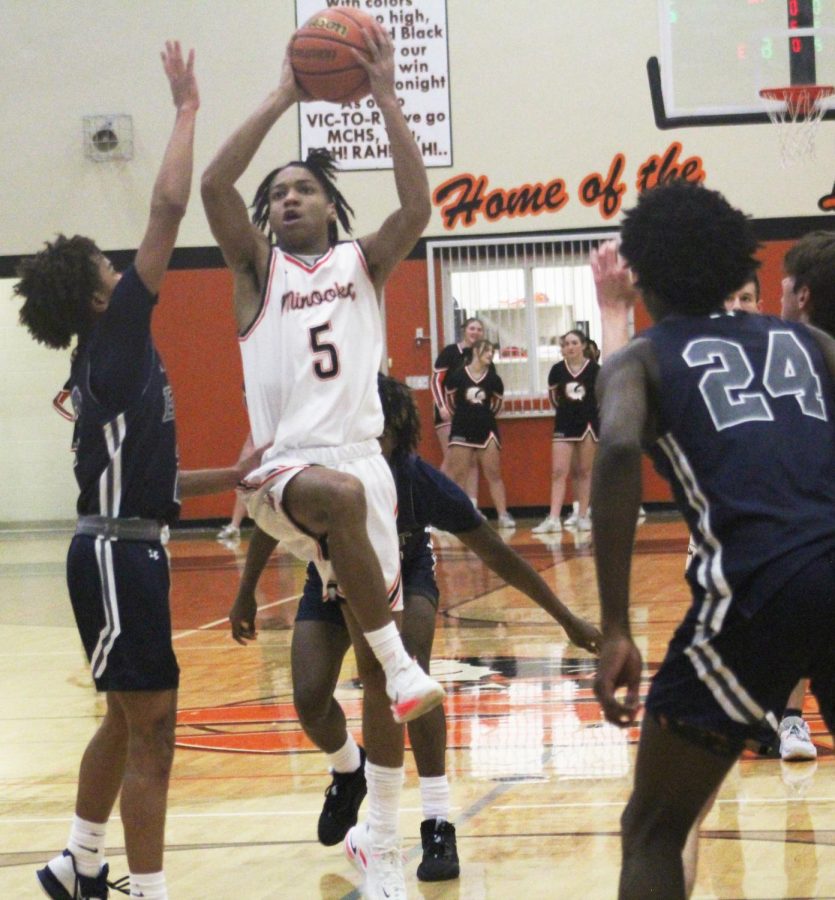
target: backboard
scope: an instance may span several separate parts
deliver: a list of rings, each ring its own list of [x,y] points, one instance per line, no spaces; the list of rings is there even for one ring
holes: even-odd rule
[[[650,58],[647,64],[654,114],[658,128],[769,123],[769,118],[759,93],[762,89],[809,83],[835,85],[835,0],[658,0],[659,56]],[[835,101],[831,98],[825,102],[823,119],[835,119]]]

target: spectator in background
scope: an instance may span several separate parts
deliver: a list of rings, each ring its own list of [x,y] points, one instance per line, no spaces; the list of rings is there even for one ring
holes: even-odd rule
[[[484,326],[482,321],[474,316],[466,319],[462,327],[462,337],[460,342],[446,345],[435,360],[431,382],[433,399],[435,428],[444,458],[442,469],[448,475],[447,457],[452,414],[447,404],[443,386],[448,375],[471,361],[473,344],[484,337]],[[473,458],[464,488],[476,508],[478,496],[478,462]]]
[[[759,313],[761,309],[760,284],[758,275],[754,271],[750,277],[741,287],[726,298],[724,304],[726,311],[741,311],[751,313]]]
[[[590,531],[589,502],[592,466],[594,459],[599,426],[594,385],[601,366],[587,356],[588,340],[582,331],[576,329],[568,332],[560,338],[563,360],[552,366],[548,380],[550,401],[556,410],[552,443],[551,500],[548,516],[532,530],[536,535],[562,531],[561,513],[569,470],[572,474],[574,493],[578,505],[575,528],[579,531]]]
[[[507,511],[506,493],[500,470],[500,453],[501,447],[496,417],[502,406],[504,387],[502,380],[492,365],[494,346],[490,341],[477,340],[472,347],[472,361],[446,376],[444,388],[446,405],[452,411],[452,418],[445,472],[461,487],[465,488],[472,465],[476,462],[481,464],[496,509],[499,528],[515,528],[515,521]]]

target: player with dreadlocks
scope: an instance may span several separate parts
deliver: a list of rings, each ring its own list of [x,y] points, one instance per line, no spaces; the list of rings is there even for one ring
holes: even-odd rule
[[[397,837],[398,811],[403,772],[403,723],[440,704],[445,693],[406,652],[396,625],[402,605],[394,481],[378,444],[384,423],[376,383],[383,347],[379,297],[389,274],[413,247],[428,222],[431,208],[426,170],[394,91],[394,48],[388,33],[376,23],[363,31],[368,55],[354,54],[368,74],[371,92],[386,126],[400,207],[375,232],[355,241],[335,243],[337,221],[346,226],[349,209],[333,185],[333,162],[319,152],[277,169],[256,196],[253,224],[236,185],[270,130],[295,103],[309,99],[297,85],[286,55],[278,85],[223,145],[203,175],[201,189],[208,221],[235,279],[234,298],[251,428],[255,445],[272,442],[263,466],[247,479],[249,513],[259,526],[298,557],[316,563],[325,586],[331,584],[346,601],[347,620],[365,690],[363,715],[371,817],[357,837],[366,877],[366,892],[373,896],[406,897]],[[235,638],[251,634],[252,625],[233,610],[230,623]],[[346,743],[344,753],[359,762],[359,749]]]
[[[428,672],[439,596],[434,570],[435,559],[426,526],[432,525],[452,533],[500,577],[534,601],[562,625],[572,642],[594,653],[602,636],[597,629],[564,606],[534,569],[497,535],[454,482],[415,454],[421,427],[411,389],[391,377],[379,376],[379,390],[386,424],[381,444],[394,476],[398,502],[397,522],[401,551],[404,594],[403,638],[407,648]],[[335,845],[348,835],[345,846],[350,849],[350,829],[356,824],[359,807],[367,791],[362,749],[357,748],[359,763],[340,751],[346,745],[357,747],[348,731],[344,713],[334,695],[343,659],[350,644],[340,603],[323,600],[322,584],[316,569],[311,564],[295,622],[291,658],[295,705],[306,735],[327,754],[333,776],[318,823],[318,839],[325,845]],[[421,881],[441,881],[459,877],[455,827],[451,820],[450,793],[445,767],[446,720],[441,706],[407,726],[419,776],[423,816],[421,831],[423,857],[416,874]],[[236,599],[234,615],[251,622],[252,630],[239,640],[253,637],[257,607],[255,590],[260,575],[277,542],[256,529]]]
[[[337,168],[330,151],[325,148],[315,148],[310,150],[305,161],[295,161],[274,169],[265,177],[257,189],[251,206],[252,214],[252,223],[259,229],[266,232],[271,245],[276,242],[276,237],[272,231],[269,220],[270,198],[270,190],[273,180],[281,171],[289,166],[299,166],[308,170],[318,180],[329,201],[333,202],[338,222],[349,235],[352,231],[350,218],[355,213],[336,186],[335,179]],[[328,224],[328,245],[336,244],[339,238],[337,221],[330,220]]]

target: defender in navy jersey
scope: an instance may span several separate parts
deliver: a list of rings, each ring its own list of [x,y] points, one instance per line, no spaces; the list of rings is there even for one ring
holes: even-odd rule
[[[177,456],[173,396],[162,362],[150,337],[151,314],[157,299],[145,285],[133,265],[117,279],[107,312],[80,341],[71,372],[71,399],[75,415],[73,443],[76,479],[80,490],[77,508],[78,516],[102,516],[110,518],[143,518],[171,526],[180,512],[177,485]]]
[[[620,897],[685,897],[682,851],[691,826],[748,741],[758,745],[766,728],[774,732],[793,686],[807,675],[830,732],[835,724],[835,470],[834,341],[824,333],[773,318],[725,313],[722,300],[756,269],[756,241],[746,217],[716,193],[697,185],[673,182],[644,193],[635,208],[626,214],[620,251],[631,267],[654,324],[603,367],[600,380],[601,436],[593,487],[595,553],[602,608],[604,639],[595,690],[609,722],[629,725],[637,714],[641,657],[630,636],[628,616],[630,559],[640,492],[640,455],[645,447],[669,482],[697,546],[688,571],[694,602],[675,634],[646,699],[633,793],[622,819],[623,858]],[[623,701],[615,692],[626,687]]]
[[[79,487],[78,525],[68,553],[67,580],[74,613],[98,690],[107,693],[107,713],[85,752],[80,769],[75,814],[66,850],[37,873],[41,888],[53,899],[108,896],[108,866],[104,863],[106,822],[120,793],[132,895],[167,898],[162,862],[168,778],[172,760],[178,669],[171,642],[168,560],[161,540],[164,527],[176,520],[179,508],[173,402],[163,366],[151,340],[150,319],[190,195],[194,130],[199,97],[193,70],[193,52],[184,60],[178,43],[168,43],[161,57],[178,114],[153,190],[150,217],[133,264],[121,276],[91,239],[60,236],[37,255],[22,262],[15,293],[25,298],[19,318],[37,341],[62,349],[79,336],[69,384],[75,413],[75,472]]]
[[[535,570],[499,538],[461,490],[447,477],[413,453],[419,439],[419,419],[410,389],[394,379],[380,376],[379,385],[386,426],[381,442],[397,485],[398,519],[405,601],[403,635],[407,647],[425,669],[429,668],[439,596],[435,575],[435,560],[426,526],[431,525],[454,534],[494,572],[536,602],[564,627],[571,642],[594,653],[601,635],[594,626],[573,614],[562,604]],[[344,713],[333,695],[349,640],[341,606],[324,587],[315,567],[310,565],[291,644],[294,699],[301,723],[310,739],[328,754],[334,775],[319,822],[318,839],[328,846],[339,842],[354,823],[365,792],[364,767],[345,760],[339,751],[349,739]],[[442,706],[407,726],[418,769],[424,816],[421,831],[423,858],[418,868],[418,879],[430,881],[456,878],[459,870],[445,768],[446,724]],[[254,623],[257,607],[254,588],[276,541],[255,529],[235,605]]]

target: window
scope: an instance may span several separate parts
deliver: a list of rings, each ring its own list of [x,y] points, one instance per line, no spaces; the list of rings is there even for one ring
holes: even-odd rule
[[[433,360],[441,348],[460,339],[461,326],[467,318],[476,316],[484,322],[486,337],[498,346],[493,362],[505,385],[504,415],[552,414],[548,396],[548,375],[552,366],[560,360],[559,336],[576,327],[600,344],[600,321],[589,258],[591,249],[616,234],[610,233],[591,236],[564,236],[532,241],[530,237],[467,241],[429,242],[427,248]]]

